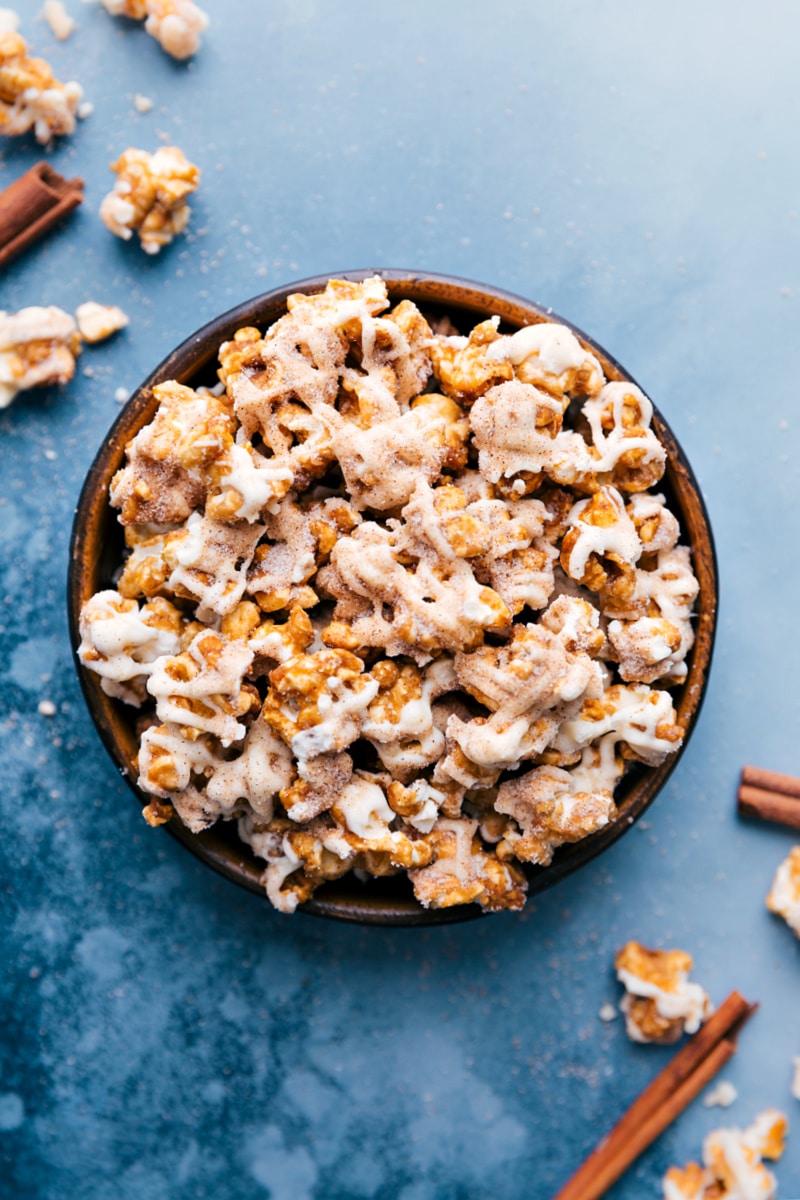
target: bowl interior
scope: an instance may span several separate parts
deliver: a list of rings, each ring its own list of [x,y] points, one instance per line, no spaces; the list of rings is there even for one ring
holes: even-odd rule
[[[70,630],[74,650],[79,644],[78,620],[81,607],[96,591],[110,586],[123,556],[123,532],[107,499],[112,476],[123,462],[125,444],[153,417],[156,405],[152,387],[170,378],[192,386],[216,383],[217,348],[243,325],[267,326],[284,313],[287,295],[324,289],[328,275],[298,282],[253,299],[210,322],[171,353],[134,393],[110,430],[88,474],[76,511],[71,550],[68,587]],[[696,611],[696,640],[689,657],[687,681],[672,692],[679,721],[687,730],[682,748],[657,769],[636,764],[618,785],[615,797],[619,814],[608,826],[580,842],[558,849],[549,868],[527,867],[530,894],[547,888],[599,854],[621,836],[647,808],[672,772],[699,714],[712,654],[717,603],[717,573],[712,536],[706,510],[693,471],[665,420],[656,408],[652,422],[669,455],[665,476],[659,488],[680,520],[683,542],[690,544],[700,589]],[[566,324],[599,359],[608,379],[636,382],[606,351],[566,320],[530,301],[471,281],[390,270],[341,272],[338,277],[356,280],[378,273],[385,279],[391,300],[412,299],[429,318],[446,316],[464,333],[488,315],[499,314],[503,332],[547,320]],[[482,914],[476,905],[427,911],[415,900],[406,876],[374,879],[362,884],[351,875],[321,888],[299,911],[346,920],[378,924],[433,924],[465,920]],[[264,896],[260,879],[264,866],[236,836],[234,822],[221,822],[202,834],[192,834],[175,818],[165,828],[209,866],[245,888]],[[104,694],[97,676],[77,666],[86,701],[105,746],[143,805],[148,801],[135,785],[133,763],[138,747],[134,710]]]

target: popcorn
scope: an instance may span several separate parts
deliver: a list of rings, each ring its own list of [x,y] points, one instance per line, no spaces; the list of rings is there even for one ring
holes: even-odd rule
[[[252,652],[238,642],[229,642],[208,628],[197,635],[184,653],[175,656],[163,655],[154,663],[147,681],[147,690],[156,699],[156,714],[162,723],[185,726],[194,731],[212,733],[225,748],[244,737],[247,728],[239,719],[259,702],[257,691],[249,685],[243,687],[243,680],[252,660]]]
[[[663,1200],[773,1200],[777,1192],[777,1181],[774,1175],[763,1163],[763,1159],[778,1160],[783,1153],[787,1121],[783,1114],[772,1108],[762,1112],[745,1131],[735,1128],[713,1130],[705,1139],[703,1145],[703,1166],[692,1162],[682,1169],[674,1167],[668,1170],[663,1181]]]
[[[428,836],[436,845],[436,858],[431,865],[409,872],[416,898],[426,907],[442,908],[476,901],[485,911],[518,910],[524,906],[527,883],[518,869],[483,850],[476,835],[478,821],[464,819],[454,820],[441,818]]]
[[[75,369],[75,360],[80,351],[80,340],[74,319],[56,306],[24,308],[16,313],[0,312],[0,409],[9,406],[18,393],[31,388],[67,383],[72,379]]]
[[[152,154],[130,147],[110,167],[118,177],[113,189],[103,200],[100,207],[100,217],[110,231],[124,240],[129,240],[137,231],[143,251],[149,254],[156,254],[187,226],[191,212],[185,198],[198,188],[200,176],[199,169],[187,160],[179,148],[165,145]]]
[[[683,1033],[694,1034],[713,1011],[709,998],[701,986],[687,979],[694,962],[689,955],[679,950],[665,951],[651,950],[632,940],[618,952],[615,961],[617,976],[627,990],[619,1008],[624,1014],[628,1036],[635,1042],[675,1042]]]
[[[111,590],[106,590],[95,594],[82,608],[80,618],[81,643],[78,650],[79,660],[101,677],[101,686],[105,692],[137,707],[144,701],[146,678],[162,657],[178,653],[181,647],[181,634],[186,623],[178,609],[165,599],[155,598],[142,605]]]
[[[241,328],[219,349],[219,387],[194,389],[170,380],[156,387],[154,418],[132,438],[109,492],[124,530],[126,554],[115,592],[100,593],[83,608],[81,658],[111,694],[143,707],[137,773],[153,826],[177,816],[195,833],[220,820],[236,820],[240,838],[264,864],[262,883],[277,910],[291,913],[325,883],[353,871],[376,877],[406,872],[421,905],[436,908],[475,902],[488,911],[522,908],[526,892],[525,864],[547,867],[562,847],[596,834],[617,817],[613,792],[632,760],[658,767],[684,737],[667,686],[685,678],[697,584],[676,520],[662,497],[641,489],[663,469],[663,454],[650,426],[650,402],[631,385],[606,384],[600,363],[566,327],[543,323],[507,336],[490,319],[464,338],[404,300],[392,308],[382,278],[361,281],[331,280],[319,294],[289,296],[286,313],[267,329]],[[641,947],[637,991],[625,1006],[629,1021],[649,1036],[667,1036],[705,1015],[706,994],[684,978],[691,961],[675,951],[658,970]]]
[[[134,20],[145,20],[145,30],[154,37],[165,51],[175,58],[182,60],[193,56],[200,49],[200,36],[210,23],[207,14],[190,0],[102,0],[104,7],[112,16],[124,16]]]
[[[182,822],[193,832],[200,832],[214,824],[219,818],[230,819],[245,812],[265,821],[272,820],[275,801],[279,793],[288,786],[294,773],[291,755],[286,746],[263,721],[256,720],[247,732],[238,757],[223,759],[210,736],[186,737],[186,727],[168,723],[147,729],[142,736],[138,762],[140,787],[170,804],[159,812],[157,800],[153,815],[160,824],[166,809],[174,807]]]
[[[616,813],[611,788],[603,788],[597,791],[581,790],[581,780],[561,768],[544,766],[500,785],[495,803],[496,811],[511,816],[519,827],[519,834],[512,828],[506,831],[498,849],[498,856],[502,858],[505,852],[521,861],[547,867],[552,861],[554,850],[565,843],[576,842],[606,826]]]
[[[77,82],[60,83],[54,76],[51,67],[44,59],[28,57],[26,42],[18,33],[0,31],[0,135],[19,136],[33,129],[37,142],[47,144],[52,137],[68,135],[74,132],[83,90]]]
[[[491,353],[491,348],[500,338],[498,331],[499,318],[492,318],[476,326],[470,333],[468,338],[456,336],[434,338],[431,347],[431,354],[435,376],[440,383],[445,394],[462,404],[470,405],[494,385],[512,377],[513,369],[510,363]]]
[[[605,382],[601,365],[595,356],[583,348],[575,335],[565,326],[554,323],[543,322],[519,330],[512,335],[500,338],[489,347],[488,357],[511,362],[515,378],[541,389],[561,401],[565,409],[568,402],[567,393],[574,395],[597,396]]]
[[[791,929],[800,937],[800,846],[796,846],[790,852],[787,858],[779,865],[766,901],[767,907],[770,911],[783,917]]]
[[[84,341],[94,344],[106,339],[127,326],[129,322],[128,316],[121,308],[111,305],[102,305],[92,301],[87,301],[76,309],[75,316],[80,334]]]

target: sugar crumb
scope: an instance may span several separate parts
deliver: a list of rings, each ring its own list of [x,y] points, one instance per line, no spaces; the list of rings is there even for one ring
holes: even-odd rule
[[[707,1092],[703,1098],[703,1105],[708,1108],[719,1107],[727,1108],[735,1102],[738,1097],[738,1092],[736,1088],[730,1081],[725,1080],[719,1082],[713,1089]]]

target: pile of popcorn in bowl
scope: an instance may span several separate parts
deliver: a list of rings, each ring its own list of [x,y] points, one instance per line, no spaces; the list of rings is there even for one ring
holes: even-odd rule
[[[647,397],[631,382],[607,382],[599,361],[566,326],[545,321],[505,334],[494,317],[461,335],[446,318],[430,322],[409,299],[390,307],[385,282],[376,276],[357,282],[332,279],[321,293],[290,295],[286,313],[265,330],[242,328],[219,348],[219,385],[194,389],[170,380],[157,386],[155,417],[131,439],[108,496],[124,529],[126,554],[112,588],[93,595],[80,611],[80,658],[109,695],[138,709],[138,787],[149,796],[145,816],[153,826],[177,817],[194,833],[229,819],[265,866],[263,883],[275,908],[290,913],[324,883],[354,871],[361,877],[407,874],[419,903],[433,909],[476,902],[486,911],[522,908],[527,892],[526,863],[547,867],[558,847],[588,837],[615,819],[614,787],[633,762],[657,767],[679,748],[684,734],[669,690],[685,681],[698,585],[678,522],[658,488],[667,461]]]

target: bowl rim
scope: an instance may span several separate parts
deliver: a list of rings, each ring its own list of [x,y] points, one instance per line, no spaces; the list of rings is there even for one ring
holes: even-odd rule
[[[525,317],[517,327],[544,321],[566,325],[599,359],[607,376],[640,386],[631,374],[591,336],[553,310],[514,292],[469,279],[440,273],[389,268],[361,268],[323,274],[291,281],[246,300],[207,322],[172,349],[131,394],[105,434],[89,468],[77,501],[70,539],[67,584],[68,621],[74,661],[87,708],[104,747],[142,806],[148,801],[131,778],[109,715],[122,705],[101,691],[98,678],[84,668],[78,657],[80,607],[87,597],[81,586],[94,568],[87,563],[87,542],[92,523],[93,500],[101,511],[98,486],[107,497],[110,460],[122,460],[125,444],[151,417],[147,413],[155,385],[173,377],[184,383],[196,378],[216,357],[220,344],[238,327],[277,319],[261,315],[294,293],[321,291],[331,278],[358,282],[377,274],[388,284],[391,299],[398,300],[409,290],[416,303],[488,313],[505,307],[507,324],[509,310],[519,310]],[[683,488],[672,487],[679,502],[691,498],[704,543],[704,575],[687,680],[680,688],[681,707],[687,708],[686,732],[681,746],[658,768],[643,767],[616,817],[604,828],[577,843],[558,849],[551,866],[526,869],[529,896],[549,888],[601,854],[631,828],[656,798],[675,769],[695,729],[706,694],[714,648],[719,597],[719,575],[715,543],[704,497],[688,458],[657,406],[653,404],[653,423],[667,451],[668,471],[680,478]],[[415,899],[377,896],[348,887],[349,876],[325,886],[296,911],[361,924],[426,926],[471,920],[484,915],[476,903],[443,909],[424,909]],[[207,866],[266,900],[265,890],[244,860],[253,857],[243,844],[238,863],[233,852],[221,853],[209,831],[193,835],[180,821],[170,820],[166,830]],[[696,572],[698,540],[690,538],[681,502],[681,536],[691,545]],[[458,294],[443,297],[442,290]]]

